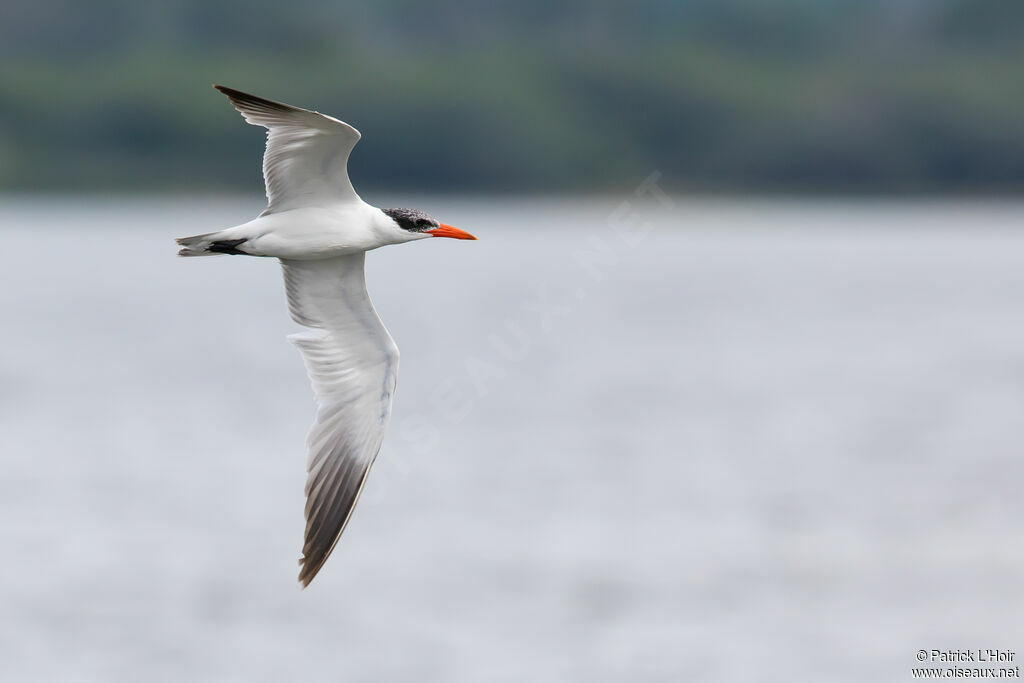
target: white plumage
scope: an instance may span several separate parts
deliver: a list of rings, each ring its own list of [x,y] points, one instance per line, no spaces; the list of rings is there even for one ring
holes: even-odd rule
[[[281,260],[291,318],[308,329],[288,337],[302,353],[318,406],[316,418],[307,438],[306,527],[299,582],[307,586],[326,561],[348,522],[379,449],[389,417],[396,383],[399,353],[396,345],[377,315],[364,285],[365,252],[382,246],[431,237],[475,238],[467,233],[439,222],[418,211],[407,209],[377,209],[360,200],[347,175],[347,158],[360,137],[358,130],[335,118],[215,85],[228,97],[249,123],[269,129],[263,167],[268,205],[257,219],[225,230],[179,239],[181,256],[228,254],[275,257]]]

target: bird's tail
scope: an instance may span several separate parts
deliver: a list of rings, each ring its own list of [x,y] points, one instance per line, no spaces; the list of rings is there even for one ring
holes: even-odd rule
[[[224,233],[221,231],[180,238],[175,241],[182,247],[178,252],[178,256],[205,256],[221,254],[244,254],[248,253],[238,248],[248,239],[222,239],[218,237]]]

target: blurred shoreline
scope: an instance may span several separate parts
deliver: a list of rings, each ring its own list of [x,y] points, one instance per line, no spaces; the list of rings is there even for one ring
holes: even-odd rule
[[[234,4],[179,0],[156,4],[109,0],[52,12],[33,0],[8,0],[0,20],[0,186],[13,189],[245,188],[258,180],[261,132],[245,125],[210,84],[216,82],[337,116],[365,134],[349,165],[358,188],[532,192],[622,188],[657,168],[674,191],[845,193],[1024,192],[1024,91],[1017,86],[1024,57],[1024,5],[996,0],[828,0],[766,4],[757,0],[548,3],[526,0],[512,10],[444,0],[425,6],[394,0],[365,5],[308,0],[250,10]]]

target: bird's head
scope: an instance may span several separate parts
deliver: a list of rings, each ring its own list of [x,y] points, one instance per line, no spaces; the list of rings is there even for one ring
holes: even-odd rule
[[[429,237],[446,237],[458,239],[475,240],[474,236],[462,230],[446,224],[441,223],[424,212],[415,209],[401,208],[390,208],[381,210],[394,224],[398,229],[396,241],[402,242]]]

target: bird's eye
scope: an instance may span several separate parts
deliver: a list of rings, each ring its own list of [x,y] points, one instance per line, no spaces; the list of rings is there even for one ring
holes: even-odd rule
[[[432,224],[429,220],[420,218],[416,222],[416,226],[422,228],[428,227]]]

